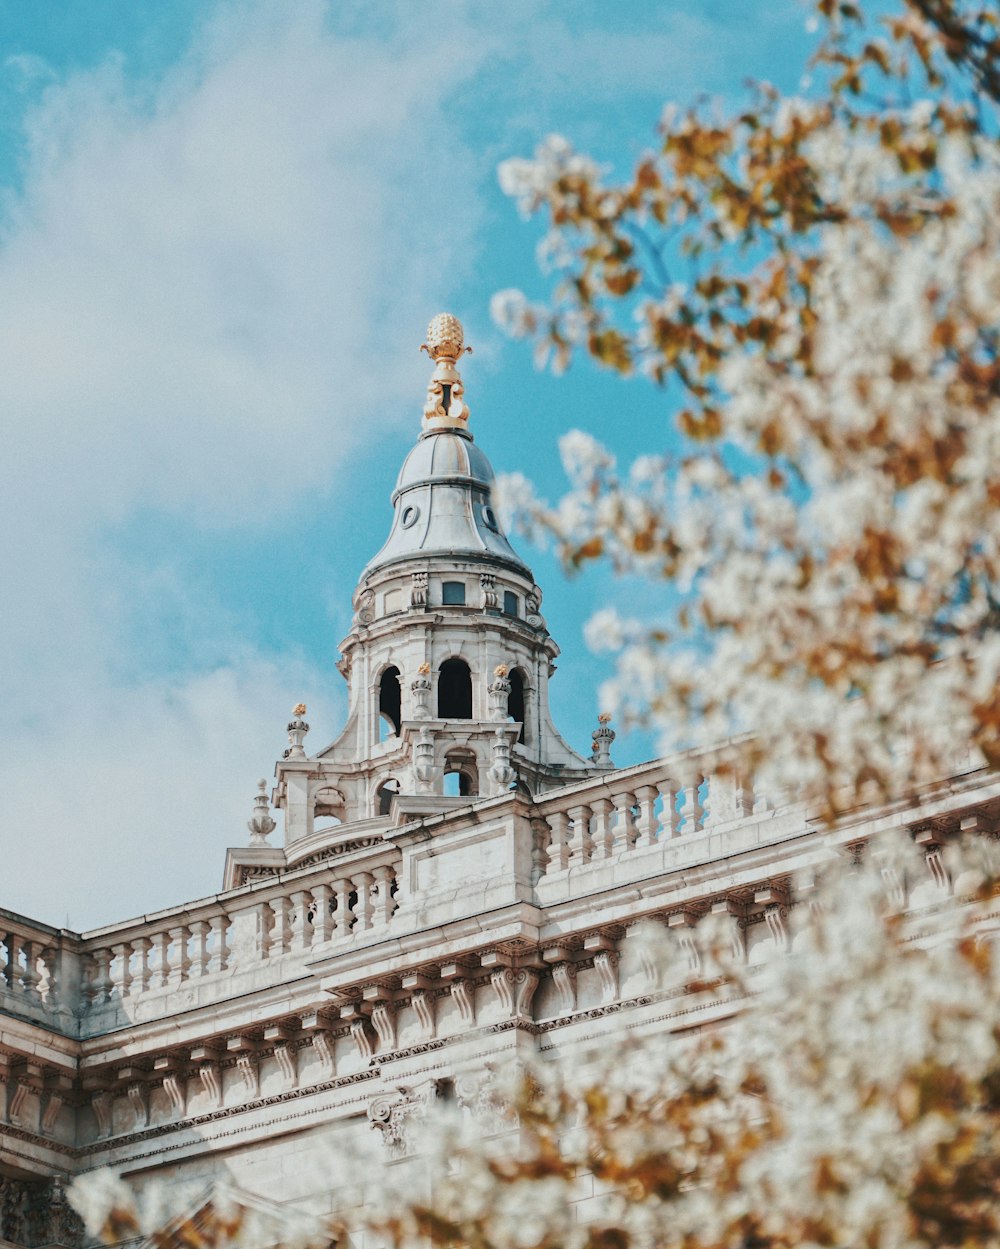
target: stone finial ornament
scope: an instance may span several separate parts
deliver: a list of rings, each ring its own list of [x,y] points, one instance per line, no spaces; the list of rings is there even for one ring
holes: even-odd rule
[[[596,766],[606,768],[613,767],[610,751],[616,736],[614,731],[610,726],[612,716],[608,713],[603,713],[598,716],[598,729],[593,732],[592,736],[593,748],[591,757]]]
[[[309,731],[310,727],[304,718],[307,706],[303,703],[299,703],[293,708],[292,718],[287,727],[290,746],[283,756],[287,759],[305,758],[306,756],[303,746],[304,737]]]
[[[472,348],[465,345],[463,328],[459,320],[451,314],[441,313],[433,318],[427,329],[426,342],[421,345],[435,363],[435,369],[428,387],[424,416],[429,429],[464,429],[469,417],[469,410],[463,399],[464,386],[456,365],[462,354],[471,353]]]
[[[491,719],[498,720],[506,720],[508,716],[509,698],[511,687],[511,683],[508,677],[509,668],[507,664],[501,663],[494,668],[494,680],[488,687],[490,706]]]
[[[251,835],[250,846],[268,846],[267,837],[276,827],[276,823],[269,813],[269,801],[267,793],[267,783],[265,779],[261,779],[258,783],[258,792],[255,796],[253,814],[247,825]]]
[[[430,663],[424,662],[417,667],[417,675],[411,685],[414,702],[413,714],[415,719],[428,719],[431,715],[429,703],[431,690],[430,669]]]

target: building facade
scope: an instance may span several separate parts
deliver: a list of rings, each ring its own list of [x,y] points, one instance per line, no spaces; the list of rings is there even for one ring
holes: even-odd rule
[[[710,912],[728,916],[739,957],[756,966],[789,945],[788,910],[807,898],[811,873],[831,853],[853,854],[880,830],[904,826],[925,850],[926,878],[901,885],[916,912],[963,888],[943,867],[940,846],[963,830],[993,836],[1000,804],[1000,777],[970,763],[908,803],[859,811],[830,828],[789,795],[768,795],[722,766],[726,743],[624,769],[612,766],[612,729],[599,723],[587,757],[568,746],[551,721],[547,687],[558,651],[541,614],[542,591],[505,536],[493,507],[490,463],[472,438],[458,363],[465,349],[460,323],[444,314],[431,322],[426,345],[434,365],[420,436],[398,475],[389,537],[360,577],[338,667],[350,689],[347,725],[334,743],[312,752],[305,706],[295,708],[272,790],[262,781],[249,819],[250,844],[228,851],[221,893],[79,935],[0,910],[0,1246],[78,1245],[82,1231],[64,1196],[70,1178],[101,1166],[115,1168],[139,1188],[156,1179],[194,1210],[212,1184],[224,1184],[253,1210],[331,1212],[338,1195],[314,1164],[325,1143],[350,1149],[376,1139],[390,1157],[406,1158],[408,1125],[434,1097],[451,1097],[479,1115],[490,1071],[511,1058],[593,1043],[623,1011],[632,1025],[687,1033],[724,1010],[620,963],[621,944],[631,924],[652,917],[675,931],[697,967],[696,925]]]

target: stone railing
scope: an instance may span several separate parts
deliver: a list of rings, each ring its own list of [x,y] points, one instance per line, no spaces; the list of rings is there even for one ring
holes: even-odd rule
[[[300,957],[313,948],[331,942],[362,940],[366,934],[389,928],[395,910],[400,853],[394,846],[381,846],[345,860],[261,880],[203,902],[118,924],[87,935],[81,942],[83,972],[80,987],[80,1010],[86,1015],[122,1010],[127,1016],[152,1017],[170,1008],[168,1000],[178,989],[195,990],[196,1000],[221,1000],[273,981],[278,984],[287,974],[284,957]]]
[[[29,1018],[47,1020],[51,1017],[72,1016],[79,978],[78,939],[74,934],[32,921],[8,911],[0,909],[0,1011]]]
[[[730,771],[718,770],[718,752],[694,751],[589,780],[538,802],[536,809],[541,821],[536,830],[535,877],[550,876],[578,865],[613,859],[678,839],[688,839],[711,832],[724,825],[772,814],[776,805]]]

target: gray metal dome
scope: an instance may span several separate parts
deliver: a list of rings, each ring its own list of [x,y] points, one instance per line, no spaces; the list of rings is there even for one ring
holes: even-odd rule
[[[393,525],[386,543],[361,574],[363,579],[384,566],[407,559],[437,557],[479,558],[489,563],[498,562],[530,578],[532,574],[511,547],[493,510],[491,494],[494,474],[488,459],[465,430],[432,429],[423,433],[402,466],[392,498],[394,509]]]
[[[428,431],[423,434],[405,459],[400,471],[392,498],[394,503],[399,492],[427,482],[438,482],[452,480],[475,483],[489,489],[494,482],[494,473],[486,456],[474,443],[471,434],[454,431]]]

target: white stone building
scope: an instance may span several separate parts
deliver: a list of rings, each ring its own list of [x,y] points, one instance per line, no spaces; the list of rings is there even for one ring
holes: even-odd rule
[[[927,879],[908,886],[916,910],[963,886],[945,874],[938,847],[962,828],[992,833],[1000,799],[1000,777],[971,765],[906,805],[860,811],[831,830],[788,796],[769,796],[715,771],[719,751],[708,748],[626,769],[612,767],[610,728],[599,726],[590,758],[575,753],[551,723],[547,692],[557,650],[540,613],[541,591],[505,537],[492,508],[490,464],[471,438],[457,363],[463,351],[461,325],[444,315],[431,323],[428,346],[435,366],[420,436],[398,475],[390,536],[359,578],[353,623],[338,666],[349,686],[349,718],[336,742],[311,752],[304,708],[296,708],[271,794],[263,781],[249,825],[250,845],[228,851],[221,893],[80,935],[0,910],[0,1246],[74,1245],[80,1232],[62,1193],[69,1177],[109,1165],[137,1184],[164,1179],[194,1208],[209,1185],[223,1181],[254,1208],[330,1211],[337,1198],[309,1166],[324,1142],[382,1138],[390,1153],[405,1152],[406,1116],[434,1095],[474,1103],[485,1072],[515,1053],[552,1051],[599,1037],[608,1015],[628,1011],[634,1024],[683,1032],[701,1026],[717,1009],[620,967],[619,946],[630,924],[650,916],[677,930],[697,960],[693,931],[707,912],[727,913],[741,957],[755,965],[787,945],[787,911],[799,901],[811,866],[832,850],[848,854],[885,826],[907,826],[926,852]]]

